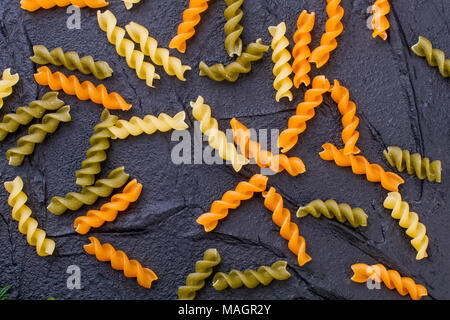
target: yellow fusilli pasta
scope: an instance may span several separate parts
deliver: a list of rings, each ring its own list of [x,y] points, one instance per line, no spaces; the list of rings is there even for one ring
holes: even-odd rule
[[[127,10],[130,10],[133,6],[133,5],[141,2],[141,0],[123,0],[125,6]]]
[[[19,76],[17,73],[12,75],[10,72],[11,70],[12,69],[8,68],[3,71],[2,78],[0,81],[0,110],[3,106],[3,98],[4,98],[12,94],[12,88],[19,80]]]

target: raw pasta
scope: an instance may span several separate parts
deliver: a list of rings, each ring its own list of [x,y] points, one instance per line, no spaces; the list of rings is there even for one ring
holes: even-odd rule
[[[229,287],[235,289],[244,286],[248,288],[254,288],[260,284],[267,286],[274,280],[285,280],[291,277],[291,275],[286,269],[287,265],[287,261],[278,261],[269,266],[261,266],[256,270],[248,269],[243,272],[236,270],[232,270],[227,274],[220,272],[216,273],[213,278],[213,287],[217,290],[224,290]]]
[[[21,8],[25,10],[33,12],[41,8],[48,9],[52,8],[56,6],[61,7],[65,7],[70,5],[74,5],[80,8],[87,7],[94,8],[98,8],[103,7],[108,5],[109,3],[104,0],[20,0]]]
[[[308,58],[311,54],[310,48],[308,46],[311,42],[311,32],[314,26],[315,20],[315,12],[308,14],[306,10],[303,10],[299,16],[297,23],[297,29],[294,34],[293,38],[295,45],[292,51],[292,55],[294,59],[292,65],[292,69],[294,73],[294,77],[293,82],[295,87],[299,88],[300,84],[304,84],[307,88],[311,82],[310,78],[308,74],[310,72],[311,68]]]
[[[243,16],[243,12],[241,8],[244,0],[225,0],[226,8],[224,12],[226,22],[224,26],[224,31],[226,36],[224,42],[225,48],[229,56],[232,57],[235,55],[240,56],[242,52],[242,40],[240,37],[243,31],[243,27],[239,23]]]
[[[390,27],[389,21],[386,16],[390,11],[390,5],[388,0],[376,0],[372,8],[373,18],[372,16],[371,26],[374,31],[372,35],[374,39],[378,36],[384,40],[388,39],[387,38],[387,34],[386,30]]]
[[[411,47],[412,51],[418,56],[427,58],[426,60],[430,66],[435,67],[437,66],[441,75],[446,78],[450,76],[450,59],[446,58],[444,53],[442,50],[434,48],[429,40],[423,36],[419,36],[419,39],[417,43]]]
[[[228,191],[222,196],[221,200],[215,200],[212,204],[209,212],[203,214],[196,220],[198,224],[202,225],[207,233],[215,229],[219,220],[226,218],[230,209],[235,209],[240,205],[241,201],[251,199],[255,192],[261,192],[265,191],[268,179],[267,177],[260,174],[256,174],[251,177],[249,181],[243,181],[238,184],[234,190]]]
[[[26,235],[28,244],[36,247],[37,254],[40,256],[48,256],[53,254],[55,247],[55,242],[52,240],[46,237],[46,232],[39,228],[38,227],[38,222],[33,218],[31,216],[32,211],[26,204],[28,197],[23,191],[23,180],[18,176],[12,181],[8,181],[4,183],[5,190],[10,194],[8,198],[8,203],[12,208],[12,217],[19,223],[18,228],[21,233]]]
[[[12,88],[19,80],[19,74],[13,74],[13,76],[10,72],[11,70],[12,69],[8,68],[3,71],[2,78],[0,81],[0,110],[3,106],[4,102],[3,103],[3,98],[5,98],[12,94],[13,91]]]
[[[141,0],[123,0],[125,6],[127,10],[130,10],[133,6],[133,5],[141,2]]]

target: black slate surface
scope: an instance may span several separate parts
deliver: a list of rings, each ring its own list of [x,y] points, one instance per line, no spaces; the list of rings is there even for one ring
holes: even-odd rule
[[[360,138],[359,145],[366,158],[389,169],[381,152],[387,145],[396,145],[443,161],[442,184],[430,183],[402,173],[406,183],[399,188],[403,197],[420,216],[430,238],[429,257],[421,261],[414,260],[416,253],[404,231],[382,205],[387,192],[380,186],[318,157],[322,143],[332,142],[340,146],[340,114],[328,94],[296,147],[289,152],[289,156],[301,156],[309,171],[293,178],[284,172],[269,178],[269,184],[281,192],[306,241],[307,249],[313,260],[300,268],[259,196],[245,202],[208,235],[194,220],[227,191],[260,170],[252,164],[236,174],[230,165],[175,165],[169,159],[174,144],[168,132],[113,142],[100,177],[105,177],[110,170],[121,165],[145,186],[140,199],[115,221],[91,232],[103,242],[109,242],[157,273],[160,279],[148,290],[85,253],[82,246],[88,242],[87,237],[75,234],[72,220],[107,201],[103,199],[89,207],[57,217],[45,210],[51,197],[76,190],[74,171],[79,169],[95,125],[99,121],[102,107],[61,93],[60,97],[71,106],[72,122],[63,125],[17,168],[8,166],[5,154],[27,130],[23,127],[0,144],[0,173],[2,182],[21,175],[33,214],[57,245],[54,256],[41,258],[18,231],[7,202],[7,191],[0,189],[0,287],[11,284],[11,299],[177,299],[177,290],[207,248],[218,248],[223,260],[218,271],[252,268],[281,259],[288,260],[291,279],[264,287],[216,292],[209,283],[196,297],[203,299],[407,299],[383,287],[379,290],[368,290],[365,285],[352,283],[350,265],[357,262],[382,263],[426,286],[432,299],[450,299],[450,244],[448,235],[450,118],[449,114],[450,82],[409,50],[421,34],[449,55],[450,3],[443,0],[394,0],[389,18],[391,24],[388,41],[373,39],[366,25],[368,0],[344,0],[344,30],[328,64],[319,71],[313,68],[312,75],[323,74],[347,87],[358,108]],[[122,118],[164,112],[172,114],[185,109],[192,134],[193,122],[189,103],[201,94],[212,107],[222,129],[229,129],[229,119],[236,117],[246,125],[258,129],[284,129],[297,104],[302,101],[305,89],[294,90],[295,101],[275,103],[274,98],[271,51],[236,83],[218,83],[197,74],[200,59],[210,63],[230,61],[223,47],[224,1],[212,1],[184,55],[170,50],[193,68],[184,84],[157,67],[161,79],[154,89],[147,87],[117,54],[97,24],[95,9],[81,9],[81,30],[68,30],[66,8],[58,8],[30,13],[20,9],[19,1],[0,0],[0,70],[10,67],[21,76],[13,95],[5,100],[2,115],[41,97],[49,88],[37,86],[33,78],[36,67],[30,60],[32,45],[42,44],[50,48],[59,46],[108,61],[114,70],[114,76],[102,82],[110,89],[120,92],[134,107],[128,112],[113,111]],[[285,20],[290,40],[294,32],[298,14],[304,9],[316,12],[316,26],[313,32],[313,48],[318,44],[326,22],[325,1],[303,1],[245,0],[243,7],[244,45],[259,38],[270,45],[267,27]],[[188,0],[145,0],[128,12],[121,1],[115,0],[107,8],[117,16],[120,27],[133,20],[146,26],[163,47],[168,47]],[[294,217],[297,207],[316,198],[331,198],[363,208],[369,216],[368,227],[355,229],[334,220]],[[66,289],[67,269],[71,265],[80,266],[82,290]],[[94,78],[74,72],[81,79],[101,83]]]

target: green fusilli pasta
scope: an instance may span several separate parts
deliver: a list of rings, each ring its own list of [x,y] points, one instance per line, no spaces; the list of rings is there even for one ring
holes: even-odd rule
[[[240,56],[242,52],[242,40],[240,37],[243,31],[243,27],[239,23],[243,16],[243,12],[240,8],[244,0],[225,0],[227,8],[225,9],[224,14],[226,21],[224,27],[224,31],[226,35],[224,43],[225,44],[225,48],[229,56],[233,56],[235,55]]]
[[[411,47],[412,51],[417,55],[421,57],[425,57],[429,65],[433,67],[437,66],[441,75],[446,78],[450,76],[450,59],[446,59],[443,51],[438,49],[434,49],[430,41],[423,36],[419,36],[419,39],[417,43]]]

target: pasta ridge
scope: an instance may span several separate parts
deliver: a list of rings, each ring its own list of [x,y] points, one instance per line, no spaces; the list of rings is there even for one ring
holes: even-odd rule
[[[444,53],[442,50],[434,48],[429,40],[423,36],[419,36],[419,39],[417,43],[411,47],[412,51],[417,55],[421,57],[425,57],[429,65],[433,67],[437,66],[441,75],[446,78],[450,76],[450,59],[446,58]]]
[[[243,12],[241,8],[244,0],[225,0],[226,6],[227,6],[224,12],[224,16],[226,20],[224,27],[224,31],[226,35],[224,42],[225,48],[229,56],[232,57],[235,55],[240,56],[242,52],[242,40],[240,37],[243,31],[243,26],[239,24],[243,16]]]
[[[372,35],[374,39],[378,36],[384,40],[388,38],[386,30],[389,29],[390,25],[389,21],[386,16],[390,11],[390,5],[388,0],[376,0],[372,7],[372,11],[373,15],[371,23],[372,29],[374,30]]]
[[[56,6],[61,7],[69,6],[70,5],[74,5],[80,8],[88,7],[93,8],[98,8],[103,7],[108,5],[109,3],[104,0],[21,0],[20,3],[22,9],[33,12],[41,8],[48,9],[52,8]]]
[[[308,46],[311,42],[311,32],[314,26],[315,20],[315,13],[313,12],[309,14],[306,10],[303,10],[299,16],[297,22],[297,29],[294,34],[293,39],[295,44],[292,50],[292,55],[294,59],[292,65],[292,69],[294,73],[293,83],[296,88],[299,88],[300,84],[304,84],[306,87],[310,85],[311,80],[308,74],[310,72],[311,68],[308,58],[311,54],[310,48]]]
[[[2,79],[0,81],[0,109],[2,108],[4,103],[3,98],[5,98],[12,94],[13,90],[13,86],[16,85],[19,80],[19,75],[18,73],[14,74],[11,74],[11,70],[12,69],[8,68],[3,71],[2,75]]]

